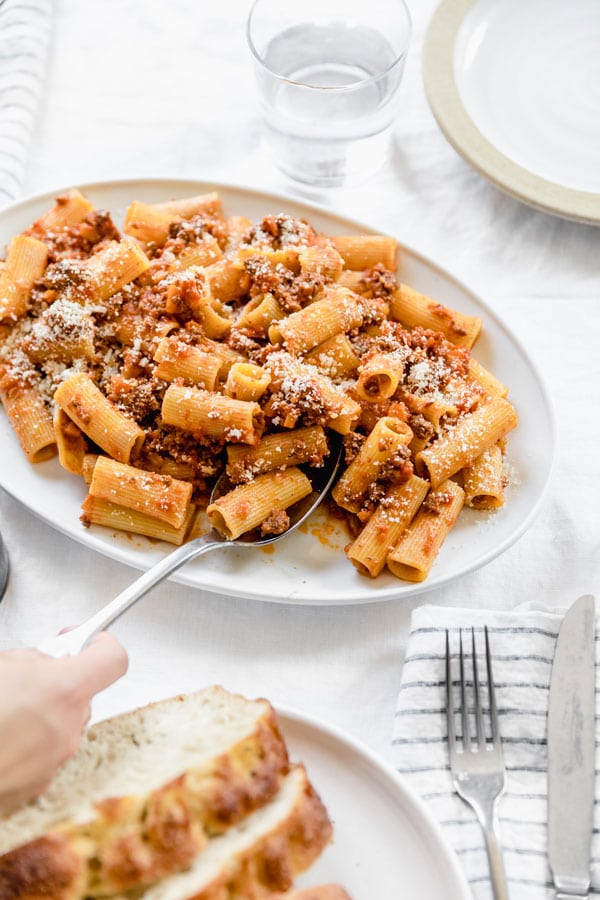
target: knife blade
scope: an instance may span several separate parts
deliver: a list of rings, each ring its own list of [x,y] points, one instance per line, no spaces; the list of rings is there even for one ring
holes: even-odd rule
[[[593,595],[584,595],[574,602],[567,612],[559,629],[551,675],[548,714],[548,856],[558,900],[587,897],[590,887],[590,853],[594,791],[595,745],[595,604]]]

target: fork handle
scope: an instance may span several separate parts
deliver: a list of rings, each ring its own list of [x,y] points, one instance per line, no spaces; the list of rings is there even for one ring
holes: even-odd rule
[[[507,884],[499,835],[500,831],[497,811],[498,795],[493,799],[488,797],[487,802],[472,804],[484,834],[489,864],[492,890],[494,900],[509,900]]]
[[[493,822],[491,827],[485,826],[485,834],[486,846],[489,862],[492,890],[494,900],[509,900],[506,878],[503,861],[501,845],[496,832],[496,826],[497,818],[494,812]]]

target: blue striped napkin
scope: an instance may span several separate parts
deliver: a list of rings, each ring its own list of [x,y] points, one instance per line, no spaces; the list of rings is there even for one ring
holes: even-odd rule
[[[489,629],[497,703],[507,776],[507,790],[500,802],[499,813],[504,860],[511,900],[555,900],[547,857],[547,708],[551,668],[561,615],[529,610],[505,612],[448,609],[425,606],[414,611],[393,728],[394,763],[428,805],[457,854],[476,900],[492,900],[488,866],[481,830],[470,807],[454,793],[449,767],[445,701],[445,630],[449,628],[452,648],[458,649],[458,628]],[[594,810],[594,832],[592,840],[592,897],[600,897],[600,808],[597,799]],[[477,655],[485,653],[482,636]],[[480,672],[485,664],[480,656]]]
[[[0,205],[4,205],[19,194],[24,179],[29,148],[44,84],[47,56],[50,39],[52,16],[52,0],[0,0]]]

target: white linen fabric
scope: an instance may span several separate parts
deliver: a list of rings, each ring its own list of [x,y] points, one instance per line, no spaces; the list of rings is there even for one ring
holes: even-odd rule
[[[470,684],[471,628],[474,628],[481,679],[485,682],[483,627],[488,627],[500,731],[507,774],[507,787],[498,807],[502,843],[510,900],[548,900],[555,897],[547,857],[547,710],[551,668],[561,615],[528,609],[516,612],[478,611],[425,606],[414,612],[394,721],[393,745],[395,766],[408,779],[428,805],[458,855],[476,900],[492,900],[488,865],[483,836],[473,810],[455,793],[449,768],[445,689],[445,635],[448,628],[454,670],[453,681],[458,679],[459,630],[463,628],[463,646],[468,659],[465,676]],[[592,896],[600,896],[600,815],[596,801],[592,847]],[[487,713],[487,693],[484,687],[483,704]],[[457,735],[461,733],[457,718]]]
[[[457,624],[451,607],[511,611],[526,598],[538,597],[551,607],[562,607],[600,586],[599,506],[600,380],[598,341],[600,334],[599,229],[562,220],[530,208],[501,193],[466,164],[443,137],[427,105],[421,74],[421,46],[436,0],[409,0],[414,28],[394,131],[394,151],[389,164],[362,186],[325,193],[306,191],[280,175],[260,143],[260,115],[243,28],[251,0],[214,4],[188,0],[105,0],[101,3],[63,0],[56,4],[44,104],[31,145],[23,191],[35,193],[103,179],[156,176],[231,182],[311,200],[394,236],[438,263],[475,290],[511,329],[537,364],[554,400],[561,439],[554,477],[539,516],[517,543],[485,567],[431,592],[426,600],[448,610],[448,624]],[[213,683],[299,709],[347,731],[388,760],[392,758],[391,732],[412,613],[424,596],[354,607],[285,606],[226,597],[170,582],[162,583],[113,627],[132,660],[126,677],[94,700],[94,719],[141,704]],[[11,557],[11,579],[0,609],[0,648],[32,644],[92,614],[134,579],[138,573],[67,538],[0,490],[0,527]],[[529,844],[528,828],[508,833],[503,822],[510,871]],[[551,657],[551,640],[529,634],[521,638],[517,649]],[[537,853],[523,854],[523,869],[547,874],[542,835]],[[460,858],[471,876],[474,859],[481,877],[487,877],[479,848],[471,855],[466,847]],[[469,810],[457,800],[458,815],[472,822],[467,831],[476,848],[483,847]],[[546,887],[514,887],[515,899],[545,897]],[[417,722],[396,718],[396,734],[417,733]],[[425,796],[434,791],[427,776],[412,781]],[[419,661],[408,661],[403,679],[414,680]],[[415,700],[441,703],[441,696],[424,690]],[[541,766],[546,747],[534,745],[530,753]],[[442,754],[441,744],[417,748],[421,758],[433,750]],[[480,898],[490,896],[485,881],[476,883]],[[394,884],[385,900],[395,900],[399,891]],[[432,680],[433,666],[424,663],[425,677]],[[40,0],[22,0],[29,7],[40,7]],[[548,676],[549,666],[540,663],[539,672]],[[509,793],[519,783],[511,775]],[[440,712],[437,736],[445,725]]]
[[[4,205],[19,195],[24,180],[30,142],[35,125],[43,89],[51,30],[52,10],[52,0],[0,0],[0,205]]]

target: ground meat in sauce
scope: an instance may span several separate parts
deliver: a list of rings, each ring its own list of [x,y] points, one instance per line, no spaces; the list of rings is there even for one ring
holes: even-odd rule
[[[300,309],[315,298],[329,280],[325,276],[312,273],[304,273],[297,275],[281,263],[274,265],[268,260],[260,256],[252,256],[245,260],[244,267],[250,278],[250,287],[249,292],[251,298],[268,293],[273,295],[284,312],[289,314]]]
[[[167,241],[163,247],[173,252],[180,251],[184,247],[202,242],[207,235],[215,238],[222,250],[226,246],[229,234],[227,224],[223,219],[206,214],[198,214],[189,219],[178,220],[170,224]]]
[[[110,377],[107,393],[107,397],[121,412],[140,423],[151,414],[159,411],[161,403],[160,398],[156,396],[152,382],[137,378],[124,378],[121,374]]]
[[[431,491],[424,500],[423,505],[423,509],[435,515],[440,515],[447,506],[452,503],[453,495],[448,491]]]
[[[146,437],[143,447],[143,455],[153,453],[173,460],[178,463],[189,464],[192,468],[196,476],[205,479],[211,479],[219,475],[224,467],[224,461],[222,453],[222,446],[219,442],[207,440],[202,444],[189,433],[165,426],[156,425],[146,431]]]
[[[467,334],[467,332],[464,327],[458,324],[455,319],[453,311],[440,304],[434,304],[430,309],[433,315],[448,322],[451,331],[458,336],[463,336]]]
[[[42,239],[48,249],[48,261],[51,263],[68,258],[86,259],[94,252],[100,249],[108,241],[119,241],[121,236],[108,211],[104,210],[95,210],[89,212],[81,223],[53,231],[42,231],[35,225],[25,233]]]
[[[242,239],[242,246],[259,246],[263,248],[282,249],[299,246],[304,246],[314,243],[316,236],[314,229],[305,221],[282,214],[265,216],[260,223],[252,226],[244,235]]]
[[[290,519],[288,513],[284,510],[275,510],[270,515],[260,526],[260,532],[262,537],[274,536],[282,534],[290,528]]]
[[[342,439],[344,450],[344,460],[347,467],[350,464],[358,454],[360,449],[366,440],[366,436],[358,432],[348,432]]]
[[[420,440],[429,440],[435,433],[435,428],[431,421],[421,414],[416,413],[409,416],[408,423],[416,438]]]
[[[362,289],[373,297],[388,300],[393,292],[398,288],[398,283],[394,274],[383,266],[380,262],[373,267],[361,273],[360,284]]]
[[[256,340],[241,330],[233,327],[225,342],[231,349],[249,357],[253,361],[256,354],[262,351],[262,345]]]

